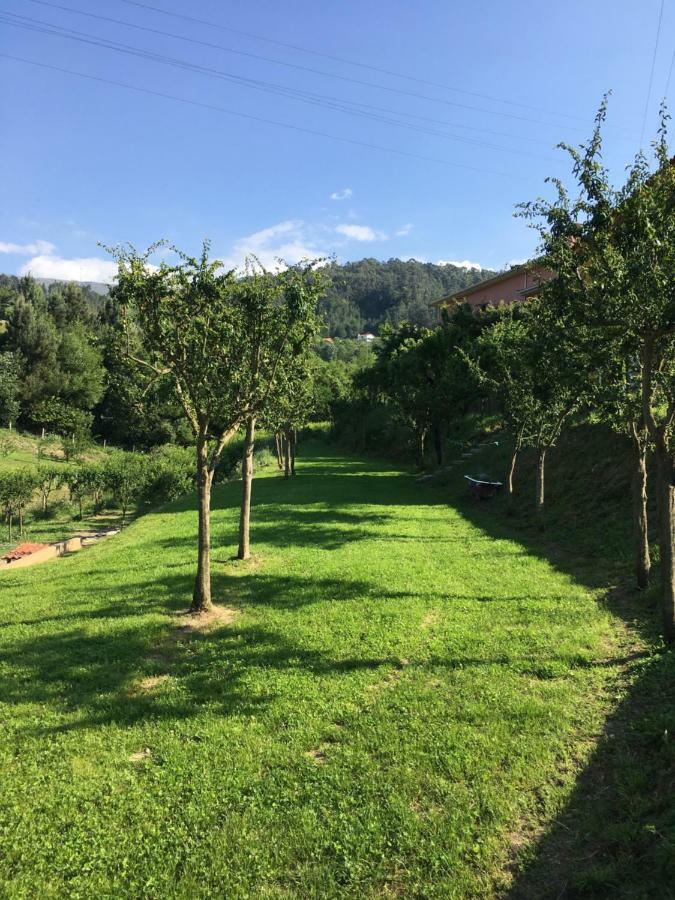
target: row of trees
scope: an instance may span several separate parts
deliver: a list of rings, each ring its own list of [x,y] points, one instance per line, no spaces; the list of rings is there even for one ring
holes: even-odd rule
[[[109,452],[100,460],[81,460],[75,463],[55,463],[41,460],[36,467],[21,467],[0,472],[0,506],[8,531],[8,540],[12,540],[14,522],[19,525],[19,533],[23,536],[26,513],[31,506],[35,506],[43,518],[49,516],[54,499],[63,488],[67,489],[70,501],[76,505],[79,518],[84,518],[85,505],[90,505],[94,512],[113,507],[121,510],[123,524],[130,509],[139,502],[161,502],[173,499],[191,489],[195,481],[191,457],[183,448],[167,446],[147,455],[120,451]]]
[[[171,247],[178,261],[170,265],[164,258],[158,267],[150,265],[150,257],[162,244],[156,244],[143,254],[130,247],[111,248],[119,266],[115,298],[121,310],[130,361],[147,375],[147,390],[163,382],[172,386],[193,437],[198,505],[198,562],[191,609],[198,614],[212,605],[210,563],[210,520],[212,483],[224,449],[241,429],[245,431],[242,472],[242,493],[238,557],[244,559],[250,555],[250,516],[255,434],[259,423],[278,431],[295,426],[310,365],[310,348],[319,328],[316,305],[325,287],[325,277],[313,262],[292,267],[274,275],[266,271],[254,260],[250,260],[242,277],[209,259],[209,245],[205,244],[200,258],[191,257]]]
[[[591,415],[631,438],[633,449],[633,498],[637,584],[643,588],[649,583],[651,566],[647,503],[649,496],[647,454],[652,452],[655,459],[663,626],[667,641],[675,640],[675,180],[675,163],[668,157],[665,113],[652,167],[640,152],[622,188],[613,188],[601,158],[601,131],[607,107],[603,102],[592,139],[579,149],[569,147],[577,193],[573,200],[561,182],[554,180],[555,198],[526,204],[519,211],[533,222],[542,239],[536,267],[555,273],[534,298],[515,306],[476,312],[464,306],[447,312],[441,327],[431,330],[404,323],[396,329],[384,329],[374,365],[357,376],[355,387],[363,399],[386,402],[414,437],[421,465],[428,434],[435,436],[438,462],[442,462],[443,429],[475,407],[477,398],[488,398],[511,434],[513,451],[506,479],[507,504],[511,506],[518,455],[523,447],[533,448],[536,456],[536,511],[541,519],[545,510],[546,457],[571,419]]]

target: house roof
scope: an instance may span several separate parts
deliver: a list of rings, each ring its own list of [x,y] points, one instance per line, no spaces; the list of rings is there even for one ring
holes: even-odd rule
[[[529,269],[531,263],[526,263],[509,269],[490,278],[480,281],[475,284],[459,290],[452,294],[433,301],[430,305],[433,307],[444,305],[454,300],[461,299],[490,286],[495,285]]]

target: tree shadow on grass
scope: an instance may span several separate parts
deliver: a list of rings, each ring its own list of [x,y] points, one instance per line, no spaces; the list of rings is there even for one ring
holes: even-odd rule
[[[502,501],[476,503],[455,483],[450,490],[453,507],[492,540],[511,540],[600,595],[600,601],[631,628],[635,643],[602,663],[616,670],[611,675],[609,706],[611,710],[595,748],[578,776],[564,808],[545,827],[526,821],[524,834],[514,834],[512,849],[512,877],[510,887],[499,894],[517,900],[546,900],[556,898],[675,898],[675,722],[675,651],[662,648],[659,637],[658,586],[642,594],[633,587],[629,484],[624,469],[625,449],[618,438],[608,437],[596,456],[588,452],[588,431],[580,429],[550,455],[550,510],[544,531],[535,524],[529,508],[535,489],[529,476],[520,479],[521,500],[515,516],[506,516]],[[550,810],[541,809],[543,822],[550,818]]]
[[[165,718],[180,720],[197,716],[206,708],[223,716],[259,714],[274,698],[273,693],[251,695],[249,675],[253,669],[304,672],[316,677],[343,676],[352,672],[394,665],[397,661],[388,657],[337,657],[293,642],[280,633],[254,625],[238,627],[236,619],[231,625],[183,635],[178,620],[167,620],[164,597],[173,596],[172,608],[186,609],[192,584],[192,574],[176,574],[161,581],[160,602],[153,602],[151,593],[158,583],[136,584],[140,592],[136,600],[96,605],[105,595],[105,590],[88,594],[95,609],[74,615],[70,620],[79,627],[68,627],[68,620],[58,616],[29,621],[0,654],[0,696],[7,705],[54,704],[57,723],[38,722],[30,715],[25,730],[37,734],[91,727],[108,723],[128,724]],[[291,610],[306,602],[344,601],[368,595],[373,586],[361,581],[260,576],[244,579],[221,575],[213,580],[216,595],[230,587],[230,582],[246,583],[245,601]],[[155,692],[142,690],[143,680],[167,677],[172,690]],[[162,618],[146,618],[149,611],[164,612]],[[44,633],[44,626],[57,623],[58,630]]]

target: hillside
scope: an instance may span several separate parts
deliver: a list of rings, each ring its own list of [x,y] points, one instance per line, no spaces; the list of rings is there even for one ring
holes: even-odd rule
[[[433,300],[494,275],[494,271],[473,269],[408,260],[392,259],[385,261],[367,258],[356,262],[332,263],[329,268],[331,286],[321,305],[321,311],[326,319],[329,336],[354,337],[361,330],[377,331],[385,321],[395,325],[404,319],[423,326],[435,325],[437,313],[428,306]],[[87,300],[96,309],[100,309],[108,287],[99,283],[84,283],[80,285]],[[17,290],[18,278],[10,275],[0,275],[0,289]],[[60,283],[53,280],[37,279],[47,290]]]
[[[405,319],[422,326],[436,325],[436,311],[429,308],[432,301],[494,275],[490,270],[467,269],[451,265],[439,265],[411,260],[391,259],[385,262],[369,258],[358,261],[330,265],[331,286],[321,306],[331,336],[352,337],[361,330],[377,331],[385,321],[395,325]]]

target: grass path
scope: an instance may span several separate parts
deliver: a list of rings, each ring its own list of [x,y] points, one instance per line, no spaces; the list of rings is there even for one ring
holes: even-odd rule
[[[215,597],[235,615],[203,632],[178,631],[177,614],[189,601],[194,560],[195,515],[188,500],[142,518],[121,535],[71,558],[0,577],[0,897],[488,897],[507,882],[508,861],[532,823],[559,806],[571,787],[573,767],[592,746],[605,715],[622,626],[589,591],[515,541],[491,537],[468,518],[466,504],[387,465],[335,456],[316,444],[291,483],[268,471],[254,484],[253,561],[233,562],[239,485],[217,488],[214,518]]]

